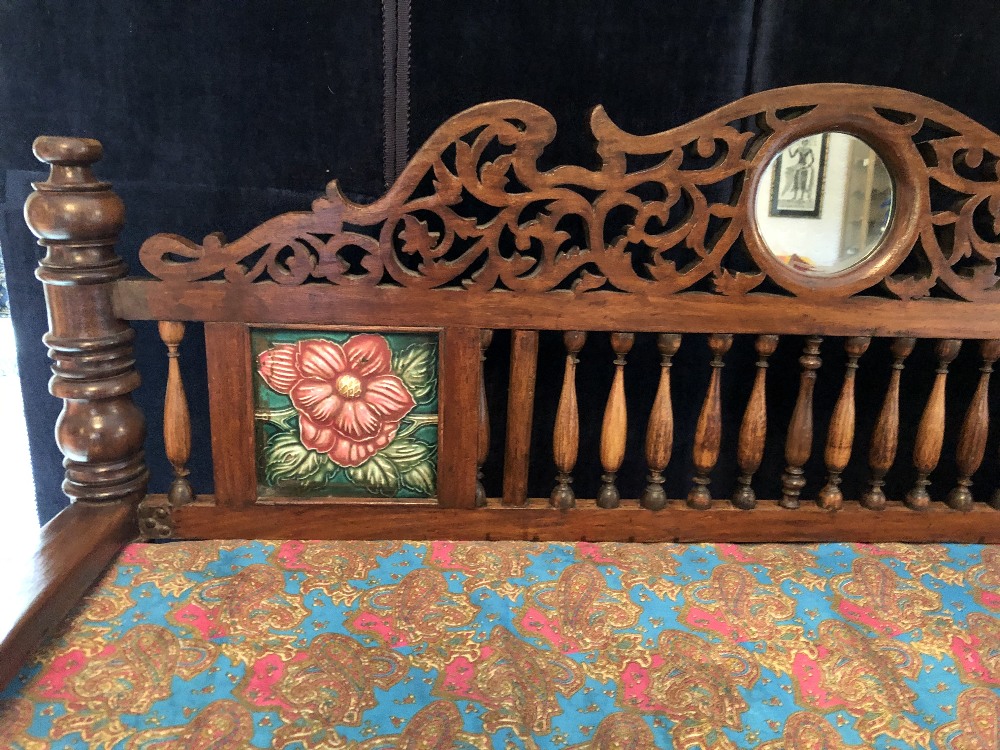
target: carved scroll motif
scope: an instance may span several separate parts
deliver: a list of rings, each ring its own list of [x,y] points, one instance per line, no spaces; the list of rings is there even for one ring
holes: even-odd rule
[[[883,247],[893,262],[880,265],[863,292],[881,286],[900,298],[918,298],[941,292],[973,301],[999,299],[996,264],[1000,254],[999,136],[942,104],[904,91],[842,84],[817,84],[757,93],[677,128],[643,137],[622,132],[598,106],[590,120],[602,166],[597,170],[567,165],[540,172],[537,159],[556,134],[555,120],[545,109],[514,99],[478,105],[450,119],[418,150],[387,195],[365,206],[346,199],[334,181],[308,212],[288,213],[269,220],[232,243],[213,233],[199,245],[176,235],[154,235],[141,248],[142,263],[156,278],[177,283],[219,279],[235,284],[269,280],[290,286],[310,281],[342,285],[390,285],[421,288],[462,287],[472,291],[608,291],[661,296],[689,290],[731,295],[750,294],[767,276],[751,258],[762,253],[751,226],[750,184],[780,146],[801,134],[846,127],[872,142],[893,170],[900,207],[909,206],[908,215],[896,218],[895,248]],[[835,282],[817,292],[837,296]],[[909,257],[906,275],[895,271]]]

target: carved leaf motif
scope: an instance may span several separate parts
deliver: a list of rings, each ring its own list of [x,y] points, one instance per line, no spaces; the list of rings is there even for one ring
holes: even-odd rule
[[[304,488],[318,488],[328,484],[338,469],[327,456],[305,448],[300,441],[297,432],[282,432],[274,435],[269,439],[264,449],[265,479],[272,486],[287,483],[294,483]]]
[[[434,465],[429,461],[418,464],[401,474],[401,480],[403,485],[407,488],[415,492],[430,496],[434,495],[436,491],[436,473],[434,469]]]
[[[724,270],[714,276],[713,283],[715,289],[718,293],[729,296],[744,295],[762,283],[765,277],[763,273],[736,273]]]
[[[412,215],[407,214],[402,217],[405,227],[400,233],[403,243],[401,247],[402,251],[411,255],[432,256],[434,250],[440,237],[440,233],[429,231],[427,223],[418,219]]]
[[[360,466],[347,469],[347,475],[354,484],[377,496],[389,497],[398,493],[400,481],[398,468],[390,459],[381,453],[377,453]]]
[[[383,456],[395,464],[397,469],[401,473],[408,471],[423,463],[427,463],[434,453],[434,447],[417,439],[398,439],[381,452]]]
[[[432,343],[417,343],[409,346],[395,356],[392,365],[393,372],[401,379],[408,390],[419,403],[434,393],[437,386],[437,346]]]
[[[886,287],[895,295],[903,300],[915,299],[926,296],[936,282],[936,278],[931,275],[918,276],[914,275],[888,277],[885,281]]]

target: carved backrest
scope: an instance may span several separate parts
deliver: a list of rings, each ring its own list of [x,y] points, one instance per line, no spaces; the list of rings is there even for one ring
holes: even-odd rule
[[[144,500],[143,525],[148,535],[278,534],[310,536],[307,518],[336,536],[355,523],[363,536],[588,536],[614,538],[935,538],[972,538],[984,528],[978,514],[993,514],[968,491],[990,438],[988,384],[1000,337],[997,259],[1000,246],[999,136],[940,103],[903,91],[829,83],[758,93],[668,132],[644,136],[625,134],[598,107],[590,118],[601,166],[538,168],[540,155],[556,134],[552,115],[525,101],[480,104],[450,119],[419,149],[385,197],[365,206],[350,202],[333,181],[309,211],[276,216],[231,243],[215,233],[198,244],[175,235],[157,235],[144,242],[139,258],[154,278],[115,282],[115,309],[122,318],[158,320],[172,358],[167,403],[167,451],[177,477],[169,495]],[[786,178],[820,200],[827,133],[848,133],[873,149],[892,183],[883,226],[870,251],[831,273],[816,273],[802,257],[781,257],[769,247],[756,212],[766,197],[778,208],[777,181]],[[216,492],[193,503],[185,466],[191,442],[177,356],[183,330],[178,321],[205,321]],[[767,404],[766,368],[778,346],[801,346],[800,377],[785,435],[781,498],[758,500],[752,486],[774,421]],[[687,333],[708,334],[707,384],[686,462],[675,460],[671,363]],[[900,374],[916,338],[930,338],[938,371],[922,412],[912,455],[898,461]],[[552,491],[547,503],[530,500],[528,486],[529,452],[537,381],[562,378],[551,437]],[[482,365],[495,330],[511,330],[504,446],[489,445],[490,421],[504,410],[486,398]],[[873,336],[893,338],[880,414],[856,415],[855,377]],[[580,352],[589,342],[609,334],[612,379],[604,404],[579,403]],[[814,431],[815,384],[829,336],[843,336],[844,368],[823,436]],[[578,501],[574,487],[582,420],[600,420],[601,487],[594,500]],[[979,388],[959,406],[947,403],[946,376],[964,338],[981,338]],[[948,514],[926,488],[944,450],[956,451],[960,475],[947,504],[975,514]],[[539,330],[564,333],[565,364],[560,373],[538,372]],[[627,451],[639,449],[648,472],[638,497],[622,497],[619,475]],[[735,334],[752,334],[758,364],[749,374],[725,369]],[[489,499],[480,479],[490,451],[504,452],[502,497]],[[658,370],[633,375],[638,333],[656,333]],[[628,413],[628,382],[658,383],[650,413]],[[883,478],[903,466],[914,475],[907,497],[885,498]],[[720,456],[731,454],[740,469],[737,483],[720,491],[711,484]],[[662,487],[672,467],[691,477],[686,503],[673,502]],[[723,404],[723,378],[753,380],[747,403]],[[822,491],[805,499],[807,462],[821,452],[825,470]],[[845,496],[841,478],[851,462],[868,461],[866,484]],[[945,441],[946,408],[967,414],[953,445]],[[951,519],[932,531],[908,513],[929,508]],[[722,435],[724,413],[742,413],[738,434]],[[858,419],[870,421],[871,444],[854,446]],[[642,424],[644,446],[629,445],[629,425]],[[768,516],[767,532],[741,512],[752,508]],[[795,148],[804,137],[818,137],[818,153]],[[547,515],[547,505],[574,511],[562,521]],[[864,514],[884,508],[883,520],[874,525]],[[794,521],[784,515],[814,499]],[[782,345],[790,333],[808,338]]]

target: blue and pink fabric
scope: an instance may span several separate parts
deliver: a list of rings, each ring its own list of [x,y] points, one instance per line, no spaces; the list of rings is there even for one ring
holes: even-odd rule
[[[264,542],[136,544],[128,548],[63,629],[3,693],[0,705],[0,746],[15,748],[301,748],[410,749],[749,748],[808,750],[823,748],[939,748],[951,750],[1000,748],[1000,548],[967,545],[673,545],[415,542]]]

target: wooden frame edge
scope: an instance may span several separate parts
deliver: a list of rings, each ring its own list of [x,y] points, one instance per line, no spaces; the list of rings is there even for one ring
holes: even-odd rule
[[[34,651],[59,625],[126,544],[136,538],[135,509],[131,504],[104,505],[77,503],[63,510],[43,527],[35,550],[28,564],[5,579],[2,587],[4,606],[0,611],[0,689],[7,685]]]
[[[719,499],[710,510],[693,510],[676,500],[659,512],[639,508],[636,501],[623,501],[622,507],[611,510],[598,508],[593,501],[580,501],[577,509],[557,510],[547,507],[547,500],[531,500],[528,507],[504,506],[494,498],[488,507],[476,509],[438,508],[424,506],[392,507],[382,504],[332,505],[260,504],[251,509],[237,511],[202,503],[184,506],[176,512],[176,535],[182,538],[253,539],[416,539],[568,541],[771,543],[780,538],[782,542],[935,542],[1000,543],[1000,512],[979,503],[970,512],[957,512],[938,502],[926,511],[915,511],[894,500],[885,511],[870,511],[851,501],[840,511],[828,511],[811,504],[793,511],[780,508],[774,500],[761,501],[753,511],[742,511]]]

